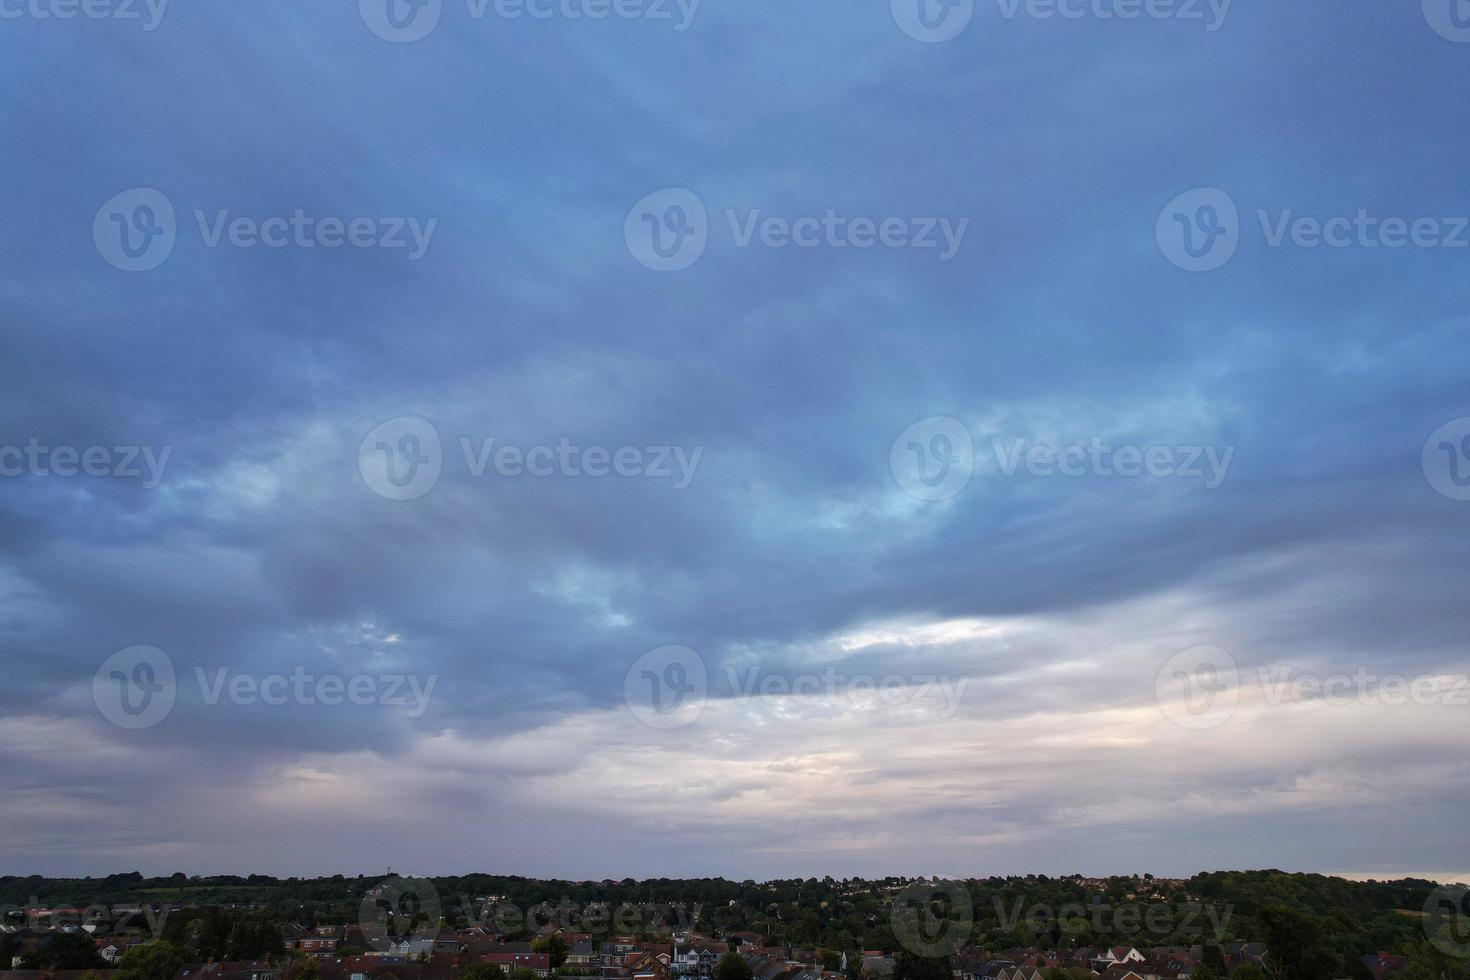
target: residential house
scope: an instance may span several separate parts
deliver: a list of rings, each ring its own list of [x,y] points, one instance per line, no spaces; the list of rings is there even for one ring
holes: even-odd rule
[[[1098,958],[1109,963],[1142,963],[1145,958],[1136,948],[1129,946],[1121,946],[1104,950]]]
[[[418,957],[426,957],[434,952],[434,941],[430,939],[414,939],[406,938],[401,940],[391,941],[383,954],[392,957],[401,957],[405,959],[412,959]]]
[[[542,978],[550,974],[549,954],[526,951],[528,952],[495,952],[485,953],[479,956],[479,961],[498,965],[508,974],[517,969],[528,969]]]
[[[1375,954],[1365,955],[1362,959],[1365,966],[1373,976],[1375,980],[1383,980],[1391,974],[1403,970],[1407,965],[1407,959],[1402,956],[1391,955],[1381,951]]]
[[[671,965],[674,973],[685,976],[711,977],[719,958],[730,950],[728,944],[702,941],[685,945],[675,945]]]
[[[589,939],[575,941],[569,944],[565,965],[577,969],[589,969],[599,965],[599,959],[595,950],[594,943]]]
[[[670,980],[671,970],[667,955],[657,955],[649,953],[629,954],[635,958],[628,967],[626,975],[632,980]]]
[[[94,940],[99,954],[108,964],[115,964],[130,949],[139,944],[139,940],[134,937],[113,936]]]

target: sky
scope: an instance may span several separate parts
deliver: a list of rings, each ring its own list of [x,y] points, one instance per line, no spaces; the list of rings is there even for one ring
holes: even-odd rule
[[[561,877],[1188,873],[1228,867],[1467,878],[1470,511],[1468,5],[1459,0],[1251,2],[932,0],[390,0],[222,4],[0,0],[0,264],[0,658],[0,867],[8,874],[489,872]]]

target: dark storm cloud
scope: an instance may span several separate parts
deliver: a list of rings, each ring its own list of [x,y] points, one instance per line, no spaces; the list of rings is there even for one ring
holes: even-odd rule
[[[835,661],[848,672],[940,671],[973,680],[966,717],[1005,719],[1076,704],[1099,711],[1151,703],[1153,666],[1190,642],[1229,646],[1244,667],[1295,659],[1418,673],[1463,665],[1466,506],[1433,493],[1419,468],[1423,440],[1444,421],[1467,414],[1463,251],[1266,248],[1253,213],[1452,215],[1469,140],[1454,96],[1470,50],[1437,37],[1415,11],[1376,6],[1236,8],[1218,33],[1182,23],[1008,20],[982,2],[970,31],[947,45],[920,45],[899,34],[884,7],[705,4],[687,33],[652,23],[470,20],[454,1],[430,38],[397,46],[371,36],[351,5],[171,6],[156,32],[107,21],[15,21],[6,31],[5,301],[3,444],[169,447],[167,474],[155,490],[128,479],[24,477],[0,479],[0,644],[11,667],[2,713],[80,746],[68,765],[41,773],[19,747],[4,756],[20,864],[60,871],[65,835],[102,837],[74,805],[105,778],[127,865],[219,864],[196,824],[154,811],[117,767],[140,751],[173,793],[211,772],[233,772],[263,794],[309,757],[424,762],[426,737],[508,739],[621,706],[626,668],[645,649],[680,643],[702,652],[724,699],[727,663],[789,674]],[[440,678],[426,714],[295,706],[275,710],[202,703],[193,670],[284,674],[299,666],[316,673],[401,672]],[[735,248],[724,210],[775,215],[947,216],[971,221],[953,262],[924,251]],[[1016,440],[1235,448],[1225,482],[1000,476],[993,446]],[[205,248],[193,211],[214,215],[410,216],[437,222],[428,250]],[[518,445],[676,446],[704,452],[687,489],[657,479],[471,476],[458,440]],[[111,652],[140,643],[167,650],[184,680],[174,716],[143,734],[106,729],[87,694],[94,669]],[[1165,201],[1197,185],[1226,187],[1241,207],[1247,237],[1233,262],[1211,275],[1185,275],[1159,254],[1153,223]],[[937,414],[963,419],[976,437],[981,466],[963,495],[935,505],[905,497],[887,470],[890,444],[910,423]],[[623,246],[623,219],[640,196],[663,186],[690,186],[710,209],[711,245],[691,270],[662,276],[638,265]],[[102,262],[90,238],[94,214],[113,193],[139,186],[161,189],[179,212],[179,245],[160,269],[127,275]],[[357,448],[374,425],[406,414],[428,418],[444,441],[444,476],[421,500],[384,501],[358,475]],[[811,847],[833,816],[816,802],[801,829],[684,821],[688,846],[670,851],[629,826],[615,830],[634,871],[699,872],[708,844]],[[536,822],[574,828],[551,792],[518,801],[531,776],[577,770],[553,745],[449,767],[512,787],[494,805],[528,845]],[[873,625],[975,619],[1027,627],[978,640],[833,646]],[[998,833],[1063,817],[1076,798],[1026,789],[1003,808],[963,795],[936,823],[992,813]],[[1305,860],[1350,871],[1354,819],[1333,816]],[[1213,831],[1166,807],[1158,839],[1249,838],[1244,822]],[[928,764],[887,758],[853,780],[878,785],[928,777]],[[473,840],[467,814],[417,856],[443,862]],[[330,860],[366,860],[378,826],[365,817]],[[711,783],[710,800],[734,800],[765,785],[744,772]],[[860,870],[906,869],[916,849],[896,840]],[[1095,671],[1038,684],[1027,671],[1083,660]],[[1401,855],[1421,868],[1452,860],[1446,846]],[[465,801],[429,773],[420,789],[427,799]],[[1022,850],[1038,866],[1057,840],[1041,836]],[[244,850],[223,863],[258,871]],[[1187,789],[1158,780],[1159,800]]]

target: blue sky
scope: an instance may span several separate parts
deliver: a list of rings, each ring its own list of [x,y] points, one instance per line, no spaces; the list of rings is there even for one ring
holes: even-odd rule
[[[99,17],[58,18],[64,0],[0,2],[5,384],[1,390],[0,587],[0,850],[11,873],[485,871],[567,876],[1189,872],[1227,867],[1464,875],[1466,610],[1467,313],[1470,9],[1437,0],[1148,5],[1106,0],[1047,5],[886,0],[633,2],[600,19],[596,0],[513,5],[386,2],[98,5]],[[173,669],[165,717],[133,729],[108,720],[109,657],[145,645]],[[1166,694],[1177,656],[1200,650],[1232,679],[1186,670],[1234,709],[1205,723]],[[266,677],[369,678],[372,704],[252,697]],[[647,652],[675,646],[650,672],[688,715],[635,710]],[[1269,679],[1348,675],[1351,696],[1280,693]],[[99,476],[70,472],[56,448],[101,449]],[[1380,685],[1398,677],[1440,693],[1389,704]],[[856,681],[893,677],[893,698],[868,697]],[[1120,476],[1122,447],[1160,465]]]

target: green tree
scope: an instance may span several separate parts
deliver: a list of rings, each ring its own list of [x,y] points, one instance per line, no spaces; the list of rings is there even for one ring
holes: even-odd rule
[[[1216,972],[1215,968],[1207,962],[1201,962],[1192,969],[1189,975],[1189,980],[1219,980],[1220,974]]]
[[[276,922],[268,921],[262,921],[257,924],[255,946],[258,958],[274,958],[285,953],[285,947],[280,927]]]
[[[553,934],[548,936],[541,936],[532,942],[531,947],[533,951],[548,954],[550,966],[554,969],[562,965],[566,960],[569,950],[566,940],[559,934]]]
[[[895,954],[894,961],[893,980],[953,980],[948,956],[929,957],[917,956],[905,950],[900,950]]]
[[[752,980],[753,972],[748,963],[738,953],[728,952],[721,957],[716,966],[714,976],[716,980]]]
[[[226,957],[233,926],[223,909],[207,908],[192,933],[191,951],[194,957],[206,961],[222,960]]]
[[[123,956],[114,975],[114,980],[172,980],[183,964],[184,957],[178,948],[165,939],[134,947]]]
[[[505,971],[497,964],[476,962],[468,965],[459,972],[459,980],[506,980]]]
[[[283,980],[320,980],[320,969],[316,959],[309,956],[300,956],[293,959],[285,968],[283,972]]]
[[[1309,914],[1283,905],[1273,905],[1262,910],[1258,921],[1265,935],[1269,961],[1278,980],[1331,980],[1335,976],[1339,957],[1328,947],[1321,922]]]
[[[1232,980],[1268,980],[1265,971],[1257,964],[1253,962],[1246,962],[1239,967],[1232,978]]]
[[[84,970],[107,967],[106,961],[102,959],[89,935],[83,932],[55,934],[46,945],[22,958],[22,969]]]
[[[1404,954],[1408,962],[1402,973],[1397,976],[1395,980],[1465,980],[1470,977],[1470,959],[1446,956],[1445,952],[1429,944],[1415,943],[1409,945]]]

